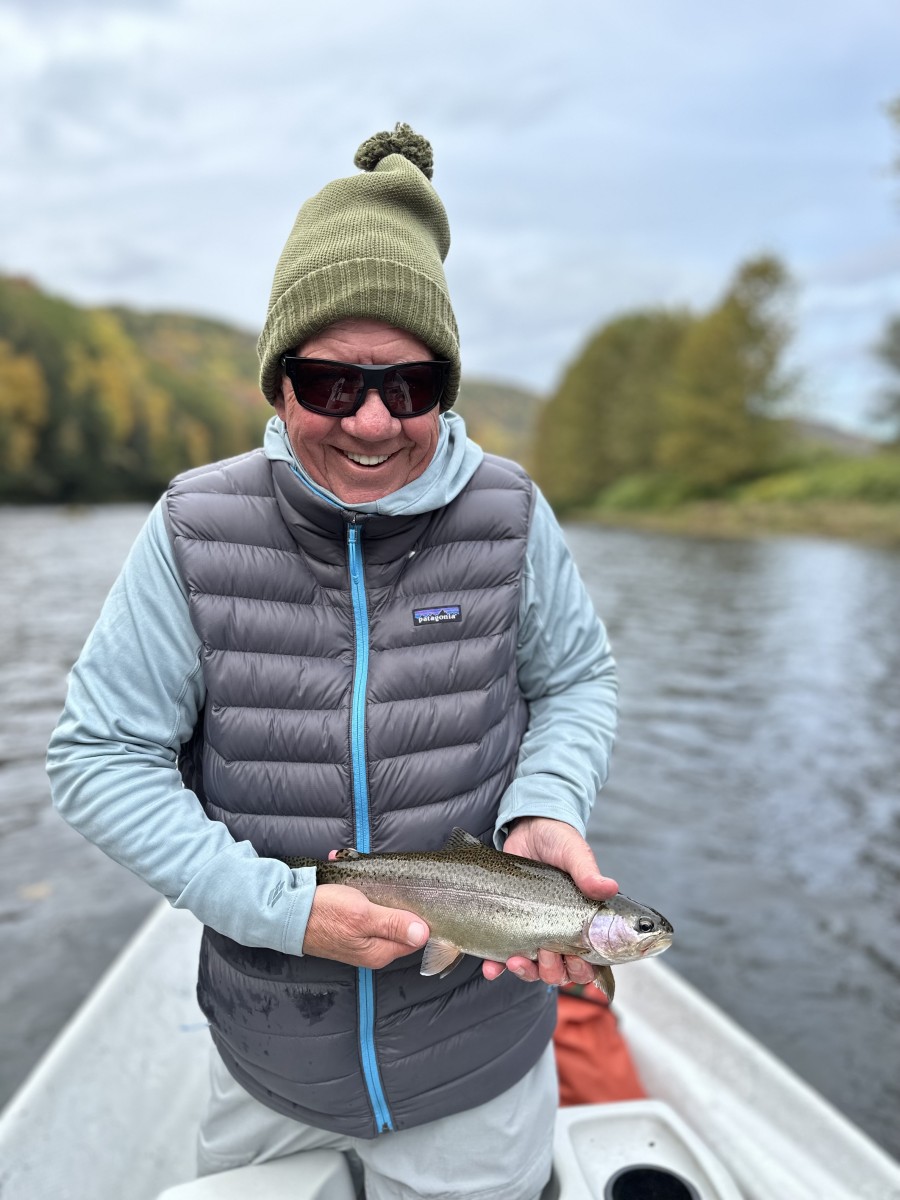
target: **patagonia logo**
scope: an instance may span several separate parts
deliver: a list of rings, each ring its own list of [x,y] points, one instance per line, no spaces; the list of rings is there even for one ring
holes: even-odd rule
[[[462,617],[460,605],[443,605],[441,606],[413,610],[413,621],[415,626],[419,626],[437,623],[461,621]]]

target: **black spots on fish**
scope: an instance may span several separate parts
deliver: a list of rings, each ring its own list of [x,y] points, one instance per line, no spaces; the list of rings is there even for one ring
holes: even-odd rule
[[[334,857],[334,861],[352,861],[357,860],[363,857],[357,849],[348,847],[337,850]]]
[[[313,988],[293,988],[290,995],[291,1002],[303,1019],[310,1025],[316,1024],[322,1020],[335,1003],[336,994],[334,990],[320,990]]]

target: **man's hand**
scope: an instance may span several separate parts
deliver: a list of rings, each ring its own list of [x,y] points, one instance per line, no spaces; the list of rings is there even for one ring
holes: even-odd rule
[[[586,895],[599,900],[611,898],[618,892],[617,882],[601,874],[590,846],[573,827],[562,821],[538,817],[525,817],[515,821],[504,845],[504,851],[553,865],[567,872]],[[534,982],[539,979],[548,984],[559,986],[567,982],[588,983],[594,978],[594,967],[576,956],[561,956],[541,949],[537,963],[523,957],[513,957],[504,964],[487,959],[483,965],[483,974],[489,980],[496,979],[507,968],[524,981]]]
[[[424,946],[429,936],[428,926],[415,914],[374,904],[355,888],[346,885],[324,884],[316,888],[302,948],[304,954],[338,961],[358,967],[379,968]]]

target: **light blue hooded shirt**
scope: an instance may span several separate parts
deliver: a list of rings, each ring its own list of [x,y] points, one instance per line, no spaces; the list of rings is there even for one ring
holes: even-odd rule
[[[210,927],[242,944],[300,954],[315,887],[314,869],[291,869],[278,860],[259,857],[249,841],[236,842],[223,823],[208,819],[196,795],[184,787],[177,766],[178,749],[189,739],[205,702],[200,643],[190,620],[187,596],[164,522],[161,499],[138,536],[71,673],[66,705],[49,744],[48,767],[54,806],[73,827],[168,898],[172,906],[187,908]],[[512,819],[530,815],[563,820],[583,834],[594,799],[606,779],[616,726],[616,673],[605,629],[595,613],[548,503],[539,492],[526,548],[517,652],[518,682],[530,709],[514,779],[501,800],[494,839],[499,848]],[[483,459],[483,450],[467,438],[462,417],[444,413],[435,455],[420,477],[379,501],[348,506],[311,480],[294,456],[283,421],[273,416],[265,429],[264,450],[269,459],[286,461],[310,487],[339,507],[384,515],[418,515],[441,508],[459,495]]]

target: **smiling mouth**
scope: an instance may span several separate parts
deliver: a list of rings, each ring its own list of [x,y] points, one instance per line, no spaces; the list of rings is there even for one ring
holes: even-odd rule
[[[342,451],[345,457],[355,464],[366,467],[375,467],[379,466],[390,459],[393,455],[364,455],[346,451]]]

